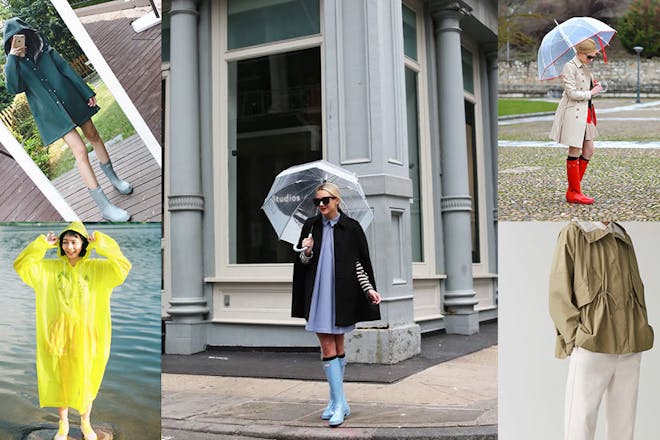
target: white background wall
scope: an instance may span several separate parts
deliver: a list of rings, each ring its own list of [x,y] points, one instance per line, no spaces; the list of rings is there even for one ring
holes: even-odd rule
[[[557,440],[562,438],[564,393],[569,361],[554,358],[555,331],[548,310],[548,289],[549,271],[558,233],[568,223],[564,222],[500,222],[499,230],[499,438],[506,440]],[[658,255],[660,248],[660,223],[638,223],[621,223],[633,240],[641,275],[645,288],[649,321],[656,334],[655,348],[643,354],[642,361],[636,431],[636,440],[651,440],[660,438],[660,336],[660,267]],[[596,439],[604,439],[604,413],[601,408]]]

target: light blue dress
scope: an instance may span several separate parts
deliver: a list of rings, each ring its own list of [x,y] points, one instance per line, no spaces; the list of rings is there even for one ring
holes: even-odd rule
[[[313,290],[309,316],[305,329],[316,333],[337,334],[343,334],[351,332],[355,329],[355,325],[343,327],[337,327],[335,324],[335,278],[334,255],[334,240],[333,229],[342,214],[338,214],[336,218],[329,220],[323,217],[323,231],[322,240],[319,258]]]

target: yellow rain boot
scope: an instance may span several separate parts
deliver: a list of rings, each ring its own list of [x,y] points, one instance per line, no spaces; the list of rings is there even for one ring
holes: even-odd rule
[[[54,440],[67,440],[68,438],[69,427],[68,420],[60,420],[58,423],[58,430],[56,434],[53,439]]]

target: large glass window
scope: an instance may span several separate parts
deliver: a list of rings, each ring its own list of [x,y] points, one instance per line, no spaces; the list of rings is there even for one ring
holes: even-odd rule
[[[229,168],[230,194],[229,217],[230,263],[287,263],[293,261],[294,255],[290,244],[279,241],[266,216],[260,208],[276,175],[283,170],[293,165],[322,159],[321,71],[320,47],[232,62],[228,63],[229,94]]]
[[[417,61],[417,39],[416,16],[415,12],[411,9],[404,5],[402,6],[403,24],[404,48],[404,55],[412,59]]]
[[[462,66],[463,76],[464,90],[472,94],[475,92],[474,85],[474,67],[473,54],[468,50],[464,47],[462,47]]]
[[[418,98],[417,73],[407,67],[405,70],[406,92],[407,129],[408,139],[409,176],[413,184],[413,202],[411,205],[411,229],[412,257],[414,262],[421,262],[423,258],[422,235],[422,220],[421,197],[419,147]]]
[[[466,100],[465,103],[465,116],[466,120],[465,124],[467,144],[469,189],[472,202],[471,227],[472,243],[472,263],[480,263],[479,225],[478,194],[477,195],[478,183],[477,159],[475,120],[475,108],[474,104]]]
[[[320,34],[320,21],[319,0],[228,0],[228,49],[234,49],[311,35]]]

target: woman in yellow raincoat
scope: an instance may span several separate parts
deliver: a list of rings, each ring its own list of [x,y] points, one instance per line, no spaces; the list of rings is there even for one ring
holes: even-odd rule
[[[92,404],[98,393],[110,353],[111,333],[110,296],[113,288],[123,283],[132,265],[122,253],[117,243],[109,236],[98,231],[89,236],[82,222],[73,222],[58,236],[50,232],[46,235],[41,235],[23,250],[14,262],[14,268],[24,282],[34,289],[36,296],[36,331],[37,341],[36,362],[40,407],[59,407],[59,425],[55,440],[66,440],[69,428],[68,419],[68,407],[73,408],[81,414],[81,427],[85,440],[93,440],[97,438],[90,424],[90,415]],[[45,258],[47,249],[58,248],[58,259]],[[106,259],[89,258],[89,253],[93,249]]]

